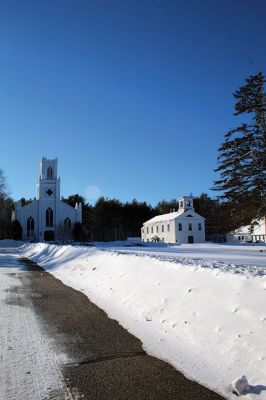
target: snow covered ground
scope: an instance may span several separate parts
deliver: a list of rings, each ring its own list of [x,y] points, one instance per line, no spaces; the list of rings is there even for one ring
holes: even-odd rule
[[[262,244],[236,244],[232,245],[226,244],[223,245],[210,243],[206,244],[184,244],[180,245],[154,244],[146,244],[142,247],[131,245],[126,242],[115,242],[111,243],[102,243],[97,245],[104,250],[114,250],[122,254],[128,253],[141,256],[148,255],[164,261],[168,261],[185,264],[196,265],[213,269],[217,268],[225,270],[229,270],[233,273],[241,273],[242,270],[245,274],[248,272],[258,274],[264,274],[263,270],[257,267],[266,267],[266,245]]]
[[[88,297],[131,332],[142,340],[145,350],[150,354],[168,361],[187,376],[221,393],[228,398],[236,398],[229,391],[230,382],[245,374],[252,385],[245,399],[266,399],[266,245],[248,246],[206,244],[196,245],[136,247],[124,247],[123,242],[114,244],[100,244],[95,247],[73,246],[60,246],[44,244],[31,244],[20,247],[21,254],[32,259],[66,284],[85,293]]]

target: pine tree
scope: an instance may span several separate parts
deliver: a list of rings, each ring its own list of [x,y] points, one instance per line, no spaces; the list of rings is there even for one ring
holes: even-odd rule
[[[238,127],[229,131],[225,136],[225,140],[219,149],[218,161],[219,165],[215,171],[220,173],[220,180],[215,181],[214,189],[222,192],[221,198],[228,204],[231,216],[236,221],[235,225],[248,224],[253,220],[258,219],[266,215],[266,95],[264,91],[265,78],[261,72],[246,79],[246,84],[234,93],[236,101],[234,115],[244,114],[245,121]]]

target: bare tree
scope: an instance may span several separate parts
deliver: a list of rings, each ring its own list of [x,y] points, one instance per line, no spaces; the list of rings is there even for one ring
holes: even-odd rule
[[[6,195],[6,191],[7,189],[6,184],[6,180],[4,172],[0,167],[0,197],[3,197],[3,199]]]
[[[11,235],[11,219],[12,209],[14,208],[14,204],[13,200],[9,197],[8,196],[7,188],[6,179],[4,172],[1,168],[0,171],[0,239],[9,238]]]

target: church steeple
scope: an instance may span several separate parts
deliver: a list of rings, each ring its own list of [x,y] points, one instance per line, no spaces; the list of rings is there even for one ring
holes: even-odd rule
[[[40,174],[40,179],[45,180],[57,180],[57,166],[58,162],[57,158],[51,159],[47,159],[44,157],[42,157],[40,165],[40,170],[41,176]]]
[[[179,211],[183,210],[186,211],[190,209],[190,210],[194,210],[193,201],[193,197],[191,196],[184,196],[179,199]]]
[[[50,199],[60,199],[60,179],[57,178],[57,168],[58,162],[57,158],[51,159],[47,159],[46,157],[42,157],[40,164],[40,176],[39,180],[37,184],[36,196],[37,200],[45,198]]]

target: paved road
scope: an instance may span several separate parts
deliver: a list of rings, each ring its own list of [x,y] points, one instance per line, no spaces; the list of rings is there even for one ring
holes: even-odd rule
[[[29,281],[28,278],[32,273],[26,271],[24,265],[20,262],[16,251],[11,249],[0,249],[0,400],[33,400],[56,399],[72,399],[64,382],[64,378],[60,366],[69,360],[63,352],[59,354],[54,351],[52,339],[45,335],[33,306],[32,299],[36,295],[30,288],[28,284],[24,286],[24,283]]]
[[[167,363],[147,355],[143,350],[140,341],[130,334],[115,321],[108,318],[106,314],[87,299],[85,295],[66,286],[39,267],[27,260],[17,260],[15,250],[0,250],[0,270],[1,290],[0,307],[5,316],[0,326],[0,336],[5,337],[4,344],[1,343],[1,360],[6,366],[12,358],[12,367],[0,374],[1,400],[11,400],[15,399],[26,400],[70,399],[109,400],[213,400],[223,399],[219,395],[187,379]],[[16,342],[15,350],[7,350],[10,337],[13,346]],[[18,388],[22,382],[24,386],[23,391]],[[9,351],[13,352],[8,360]]]

